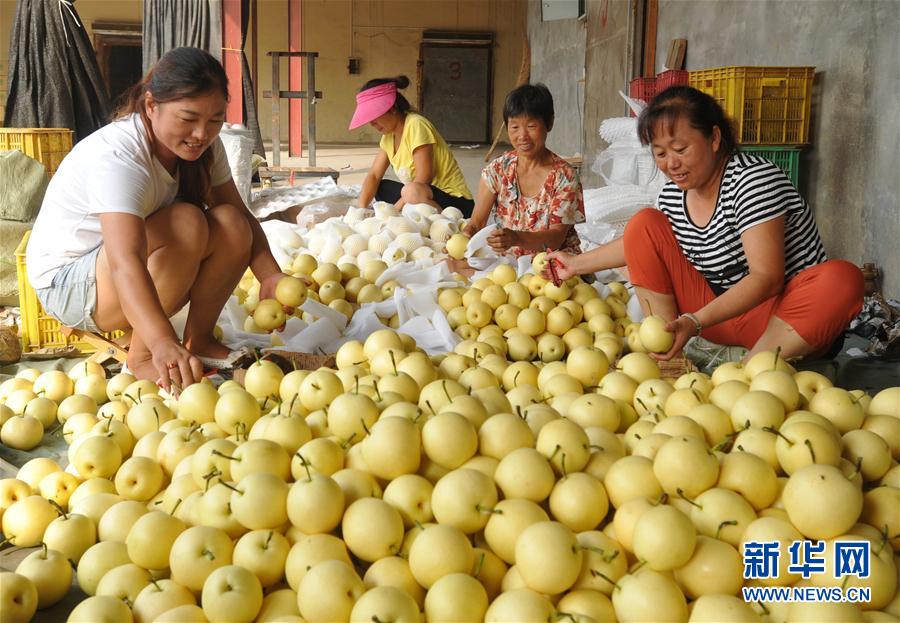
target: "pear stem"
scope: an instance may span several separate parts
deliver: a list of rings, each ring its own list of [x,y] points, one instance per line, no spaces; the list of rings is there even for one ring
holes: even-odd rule
[[[220,484],[233,491],[241,495],[245,493],[237,488],[224,480],[220,480],[219,484]]]
[[[682,488],[677,488],[676,491],[679,497],[687,502],[692,505],[702,510],[703,506],[690,499],[686,496]]]
[[[66,520],[68,519],[68,515],[66,511],[53,499],[48,498],[48,501],[62,517]]]
[[[480,505],[476,505],[475,509],[481,512],[493,514],[498,514],[502,515],[503,511],[495,508],[491,508]]]
[[[373,386],[376,393],[376,395],[379,401],[383,400],[382,399],[382,396],[378,387],[378,383],[377,380],[373,380]],[[395,372],[396,374],[396,369]]]
[[[452,402],[452,398],[450,395],[446,385],[446,380],[442,380],[442,387],[446,396],[448,400],[448,402]]]
[[[773,434],[781,438],[791,446],[795,443],[788,438],[776,428],[772,426],[765,426],[762,430]],[[813,455],[813,462],[815,462],[814,453]],[[807,444],[810,440],[806,440]],[[810,450],[812,453],[812,449],[810,446]]]
[[[611,584],[614,588],[618,587],[617,583],[608,576],[601,572],[594,569],[590,569],[590,573],[592,577],[599,577],[604,580]]]
[[[811,456],[812,463],[816,463],[816,457],[814,449],[812,443],[809,439],[804,439],[804,443],[808,449]]]
[[[312,482],[312,475],[309,462],[303,456],[298,453],[298,455],[301,461],[301,465],[303,466],[305,471],[307,475],[307,482]]]
[[[734,526],[738,525],[737,520],[728,520],[721,522],[717,528],[714,538],[718,538],[721,531],[725,526]]]
[[[477,578],[479,576],[484,564],[486,557],[486,553],[482,552],[479,557],[477,564],[473,573],[473,577]]]

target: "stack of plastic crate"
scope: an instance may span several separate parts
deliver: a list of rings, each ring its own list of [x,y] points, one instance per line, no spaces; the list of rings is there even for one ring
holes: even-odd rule
[[[672,86],[688,86],[690,78],[688,71],[682,70],[667,70],[658,74],[654,77],[644,78],[636,78],[631,81],[629,87],[629,93],[630,97],[649,103],[653,98],[657,94]]]
[[[723,107],[734,123],[741,151],[757,154],[772,161],[783,168],[796,187],[799,181],[799,157],[801,149],[809,143],[809,122],[813,81],[815,72],[815,67],[766,67],[730,66],[689,72],[690,85],[714,97]]]

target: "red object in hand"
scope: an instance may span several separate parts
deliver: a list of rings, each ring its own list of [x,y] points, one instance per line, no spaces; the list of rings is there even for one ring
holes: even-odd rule
[[[559,287],[562,282],[557,272],[554,259],[550,258],[547,261],[548,268],[550,272],[552,283],[553,281],[554,286]]]

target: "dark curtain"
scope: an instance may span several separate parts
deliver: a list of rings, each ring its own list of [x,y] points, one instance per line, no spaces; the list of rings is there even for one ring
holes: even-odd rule
[[[144,74],[168,51],[177,47],[196,47],[207,51],[221,61],[222,24],[222,9],[221,0],[144,0],[143,35],[143,70]]]
[[[205,50],[221,61],[222,57],[222,0],[144,0],[143,41],[143,57],[144,73],[170,49],[183,46],[197,47]],[[254,152],[265,157],[265,153],[256,112],[250,69],[246,56],[242,51],[243,97],[245,124],[256,136]],[[242,49],[246,39],[250,9],[250,0],[242,0]]]
[[[76,142],[107,123],[110,112],[110,106],[94,50],[71,0],[19,0],[13,24],[9,57],[8,89],[4,125],[8,127],[35,128],[68,128],[73,130]]]

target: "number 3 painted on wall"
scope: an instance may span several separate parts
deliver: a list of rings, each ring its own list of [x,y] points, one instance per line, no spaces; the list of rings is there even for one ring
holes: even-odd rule
[[[461,63],[458,61],[453,61],[449,63],[450,73],[450,80],[459,80],[461,77]]]

